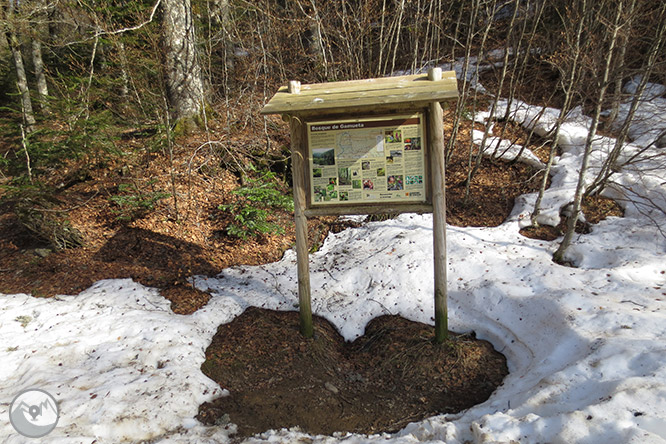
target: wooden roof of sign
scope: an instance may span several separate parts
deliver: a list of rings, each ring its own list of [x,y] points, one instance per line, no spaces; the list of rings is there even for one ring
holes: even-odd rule
[[[281,87],[271,100],[261,109],[261,114],[316,114],[322,111],[333,112],[341,112],[374,108],[379,105],[383,107],[400,106],[407,104],[414,107],[426,106],[430,103],[458,97],[458,93],[455,72],[451,71],[444,71],[441,80],[429,80],[427,74],[421,74],[371,79],[311,84],[303,84],[298,93],[290,93],[287,86]]]

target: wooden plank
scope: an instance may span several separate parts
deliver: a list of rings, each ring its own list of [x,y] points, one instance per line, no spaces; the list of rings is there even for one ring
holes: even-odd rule
[[[391,77],[383,78],[333,82],[313,84],[302,84],[300,93],[305,95],[310,94],[328,94],[340,92],[381,90],[390,88],[396,85],[405,85],[417,81],[427,80],[427,77],[423,75],[415,75],[413,76]],[[283,86],[278,89],[278,93],[288,92],[288,88]]]
[[[311,101],[314,98],[321,98],[324,100],[330,100],[346,94],[359,94],[371,97],[381,97],[386,95],[426,93],[435,92],[446,92],[457,91],[455,78],[451,81],[445,80],[434,82],[423,81],[423,82],[398,83],[374,88],[344,88],[320,90],[315,90],[302,88],[300,93],[294,94],[279,92],[275,96],[278,101],[284,99],[294,99],[305,102]]]
[[[333,100],[337,95],[352,94],[361,94],[367,96],[372,96],[381,97],[385,95],[405,94],[420,90],[430,91],[449,90],[449,86],[453,85],[453,82],[446,83],[443,81],[436,85],[423,83],[398,84],[383,88],[375,88],[371,89],[357,88],[330,90],[321,91],[319,90],[303,90],[295,96],[288,93],[278,92],[275,97],[276,100],[289,99],[306,102],[313,100],[315,98],[320,98],[324,100]]]
[[[419,75],[359,80],[352,81],[311,84],[302,85],[299,94],[304,95],[318,95],[335,94],[347,92],[374,91],[389,90],[399,88],[408,88],[422,86],[426,84],[433,84],[428,79],[427,75]],[[450,84],[456,81],[454,73],[453,76],[448,76],[441,79],[442,84]],[[277,92],[287,92],[288,88],[282,87]]]
[[[331,216],[350,215],[379,214],[425,213],[432,213],[433,209],[432,205],[420,203],[414,204],[396,204],[392,205],[382,204],[350,205],[341,205],[333,207],[311,207],[304,211],[307,217]]]
[[[443,115],[442,106],[437,102],[430,104],[430,111],[428,116],[429,126],[429,139],[432,168],[433,237],[434,271],[434,303],[435,325],[435,339],[437,343],[442,343],[448,338],[447,298],[447,266],[446,243],[446,215],[445,192],[445,167],[443,133]]]
[[[413,83],[425,82],[429,81],[427,74],[417,74],[413,75],[399,76],[367,79],[331,82],[312,84],[302,84],[300,94],[321,94],[342,92],[380,90],[403,86],[407,86]],[[442,73],[442,77],[440,80],[451,82],[456,81],[455,71],[447,71]],[[287,92],[289,87],[283,86],[279,88],[278,92]]]
[[[261,110],[262,114],[288,113],[309,110],[325,109],[332,110],[337,108],[370,106],[378,104],[386,104],[410,102],[421,102],[426,103],[459,97],[457,89],[449,88],[437,82],[432,82],[433,84],[422,84],[417,87],[384,89],[380,90],[343,92],[334,94],[318,95],[311,95],[280,93],[276,94],[270,102]]]
[[[305,135],[305,125],[297,118],[290,118],[292,158],[295,230],[296,240],[297,267],[300,325],[301,334],[309,339],[314,335],[312,318],[309,267],[309,250],[307,240],[307,217],[305,213],[306,205],[306,185],[307,141]]]
[[[262,110],[261,114],[291,113],[300,111],[317,110],[323,109],[332,110],[345,107],[369,107],[373,105],[382,104],[412,102],[421,103],[425,106],[431,102],[458,97],[457,84],[454,73],[447,71],[441,80],[430,81],[423,75],[407,76],[360,81],[338,82],[308,85],[302,85],[299,93],[289,93],[287,87],[282,87]]]

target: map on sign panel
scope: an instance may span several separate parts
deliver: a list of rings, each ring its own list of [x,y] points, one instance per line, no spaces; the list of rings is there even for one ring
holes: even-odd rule
[[[384,153],[384,136],[382,130],[374,129],[370,131],[357,132],[345,131],[336,136],[337,144],[337,157],[340,159],[354,159],[374,157]]]

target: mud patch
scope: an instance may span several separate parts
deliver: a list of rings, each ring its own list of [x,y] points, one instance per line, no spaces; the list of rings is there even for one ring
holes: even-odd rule
[[[408,424],[437,414],[458,412],[485,401],[508,374],[505,357],[493,349],[491,344],[469,335],[451,335],[449,341],[441,345],[433,344],[433,327],[410,321],[397,316],[385,316],[375,319],[368,325],[365,336],[347,344],[330,323],[315,316],[316,336],[312,339],[303,339],[298,330],[298,312],[279,312],[250,308],[242,315],[220,327],[207,351],[202,371],[229,391],[230,395],[202,405],[197,418],[205,424],[223,424],[230,421],[238,426],[238,437],[246,437],[269,430],[298,426],[308,433],[329,435],[335,432],[374,433],[398,431]]]

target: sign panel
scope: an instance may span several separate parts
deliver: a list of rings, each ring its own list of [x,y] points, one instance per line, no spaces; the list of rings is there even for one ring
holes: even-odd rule
[[[426,202],[426,197],[424,116],[421,112],[411,115],[366,118],[315,122],[308,123],[307,127],[311,205],[354,204],[385,202]]]

